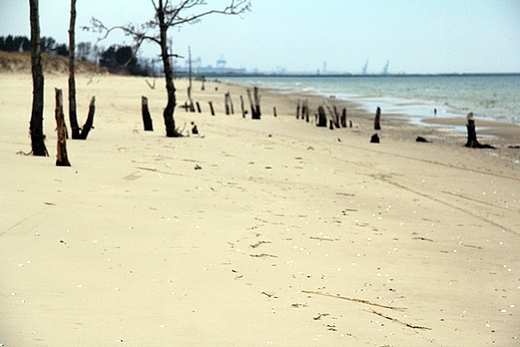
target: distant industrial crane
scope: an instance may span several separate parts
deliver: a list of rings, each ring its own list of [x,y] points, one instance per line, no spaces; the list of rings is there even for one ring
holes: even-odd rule
[[[370,61],[366,60],[364,67],[362,69],[361,73],[364,75],[368,74],[367,73],[368,62]]]
[[[381,74],[383,75],[387,75],[388,73],[389,64],[389,60],[387,60],[386,64],[383,69]]]

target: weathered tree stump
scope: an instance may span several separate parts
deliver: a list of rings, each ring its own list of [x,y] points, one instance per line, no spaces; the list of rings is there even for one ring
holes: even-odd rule
[[[257,87],[254,87],[253,96],[252,98],[251,94],[251,90],[247,89],[248,98],[249,98],[252,116],[252,119],[256,119],[260,120],[261,119],[260,98]]]
[[[370,142],[373,143],[380,143],[380,140],[378,135],[377,133],[373,135],[372,136]]]
[[[213,106],[212,101],[210,101],[208,102],[210,109],[211,115],[214,116],[215,116],[215,114]]]
[[[93,123],[95,112],[95,96],[92,96],[91,100],[89,104],[89,110],[86,121],[81,130],[81,133],[79,138],[77,139],[86,140],[90,131],[93,127]]]
[[[473,112],[470,112],[467,116],[467,120],[468,122],[466,126],[467,128],[467,142],[464,147],[475,148],[488,148],[495,149],[495,147],[487,144],[480,144],[477,139],[475,123],[473,115]]]
[[[227,92],[225,95],[225,111],[226,115],[234,114],[234,110],[230,94],[230,92]]]
[[[57,125],[57,153],[56,166],[71,166],[71,165],[68,159],[66,145],[67,131],[64,118],[63,111],[63,107],[62,90],[56,88],[55,91],[56,104],[55,113],[55,117]]]
[[[377,107],[374,123],[374,130],[381,130],[380,123],[381,111],[380,107]]]
[[[323,107],[319,105],[318,110],[318,119],[316,125],[318,127],[326,127],[327,125],[327,118]]]
[[[347,112],[346,108],[343,108],[341,118],[340,120],[342,128],[343,127],[347,127]]]
[[[245,109],[244,104],[243,96],[241,95],[240,94],[241,107],[242,117],[244,118],[246,117],[246,113],[247,113]]]
[[[153,131],[153,124],[148,107],[148,99],[144,96],[142,96],[142,115],[144,127],[145,132],[146,131]]]

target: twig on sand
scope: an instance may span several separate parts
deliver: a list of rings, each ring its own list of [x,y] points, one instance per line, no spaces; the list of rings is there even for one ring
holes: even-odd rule
[[[256,248],[262,244],[271,243],[271,241],[258,241],[257,243],[250,245],[250,247],[255,248]]]
[[[407,327],[414,329],[431,330],[433,330],[431,328],[427,327],[413,325],[399,320],[395,318],[385,315],[372,309],[369,310],[366,310],[367,312],[371,312],[386,319],[393,321],[391,322],[396,322],[406,326]]]
[[[328,238],[320,237],[310,237],[310,239],[313,239],[321,241],[334,241],[336,240]]]
[[[279,256],[263,253],[259,254],[250,254],[251,257],[255,257],[259,258],[264,257],[271,257],[276,258]]]
[[[406,308],[389,306],[371,302],[366,300],[353,298],[346,297],[338,295],[334,295],[329,293],[318,291],[314,291],[302,290],[303,293],[312,294],[331,297],[345,300],[364,304],[369,305],[385,308],[395,310],[402,311],[406,310]]]

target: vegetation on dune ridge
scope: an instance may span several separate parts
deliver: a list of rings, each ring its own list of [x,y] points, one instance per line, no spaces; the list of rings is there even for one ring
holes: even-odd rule
[[[3,73],[7,72],[14,73],[31,73],[31,57],[30,52],[10,52],[0,51],[0,72]],[[42,53],[42,58],[43,68],[45,73],[60,74],[68,74],[68,57],[46,53]],[[76,61],[75,68],[77,73],[106,73],[107,69],[96,65],[95,63],[88,61]]]

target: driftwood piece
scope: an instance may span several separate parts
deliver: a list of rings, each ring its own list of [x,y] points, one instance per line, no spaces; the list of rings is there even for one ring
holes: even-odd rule
[[[486,148],[495,149],[495,147],[487,144],[480,144],[477,139],[475,122],[473,114],[473,112],[470,112],[467,116],[467,142],[464,147],[475,148]]]
[[[381,111],[380,107],[377,107],[374,123],[374,130],[381,130],[380,123]]]
[[[326,127],[327,125],[327,118],[323,107],[319,105],[318,110],[318,119],[316,125],[318,127]]]
[[[346,297],[338,295],[334,295],[326,292],[316,291],[302,290],[302,293],[312,294],[317,295],[331,297],[335,298],[363,304],[380,307],[393,310],[402,311],[406,310],[406,308],[402,307],[397,307],[384,305],[376,303],[370,302],[371,301],[361,299]]]
[[[67,131],[64,118],[63,111],[63,105],[62,90],[56,88],[55,91],[56,104],[55,113],[55,117],[57,125],[57,153],[56,166],[71,166],[68,159],[66,145]]]
[[[371,311],[366,310],[379,316],[389,320],[393,322],[396,322],[410,328],[414,329],[431,330],[431,328],[427,327],[413,325],[409,323],[404,322],[400,320],[386,315],[382,313],[376,311],[372,309],[369,310]]]
[[[142,114],[144,129],[146,131],[153,131],[153,124],[148,107],[148,99],[144,96],[142,96]]]

